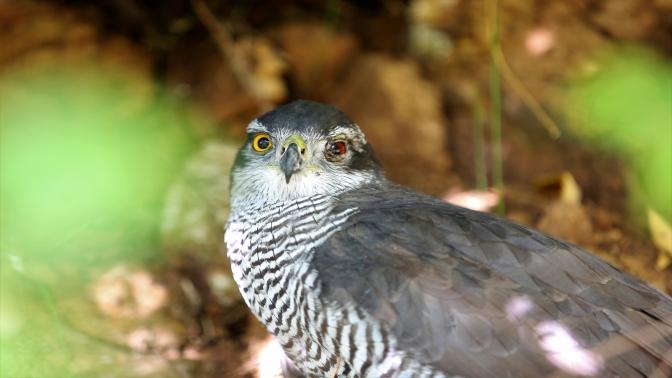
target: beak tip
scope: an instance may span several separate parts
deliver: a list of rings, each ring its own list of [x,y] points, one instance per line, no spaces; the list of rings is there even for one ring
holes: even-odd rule
[[[286,180],[286,184],[289,184],[292,176],[296,173],[300,171],[304,161],[296,142],[292,142],[287,146],[280,159],[279,164],[280,169],[284,174]]]

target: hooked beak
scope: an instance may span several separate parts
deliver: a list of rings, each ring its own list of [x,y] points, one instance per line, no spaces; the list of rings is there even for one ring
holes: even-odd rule
[[[303,168],[305,161],[302,154],[305,153],[305,145],[301,139],[297,140],[293,140],[296,138],[290,138],[284,147],[284,151],[279,162],[279,167],[284,174],[288,184],[293,174],[298,172]]]

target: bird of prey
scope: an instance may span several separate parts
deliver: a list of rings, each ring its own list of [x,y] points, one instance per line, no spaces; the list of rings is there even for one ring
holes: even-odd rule
[[[327,377],[516,377],[672,377],[672,297],[574,245],[505,219],[458,207],[386,180],[381,166],[360,127],[335,107],[308,101],[298,101],[270,111],[248,124],[246,142],[237,155],[232,171],[231,210],[225,238],[235,280],[248,306],[276,339],[291,362],[284,365],[284,376]]]

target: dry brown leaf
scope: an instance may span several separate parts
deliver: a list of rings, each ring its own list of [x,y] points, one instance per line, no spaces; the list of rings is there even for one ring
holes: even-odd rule
[[[672,228],[669,223],[654,210],[648,207],[648,222],[652,240],[655,246],[661,250],[656,263],[656,269],[662,270],[668,267],[671,263],[672,249]]]
[[[557,198],[564,202],[572,204],[580,204],[582,199],[582,191],[578,184],[571,173],[567,171],[556,173],[541,176],[535,180],[535,185],[542,191],[547,191],[550,189],[557,192]]]

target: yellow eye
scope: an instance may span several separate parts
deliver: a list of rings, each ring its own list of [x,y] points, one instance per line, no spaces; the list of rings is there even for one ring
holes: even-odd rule
[[[254,139],[252,144],[255,151],[260,152],[264,152],[268,150],[272,145],[272,143],[269,135],[264,133],[259,133],[261,134],[256,135]]]

